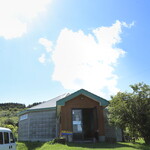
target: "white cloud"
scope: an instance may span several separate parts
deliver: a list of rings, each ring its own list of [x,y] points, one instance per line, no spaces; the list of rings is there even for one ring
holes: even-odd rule
[[[109,95],[114,94],[118,91],[117,84],[118,77],[115,73],[116,66],[119,58],[125,54],[124,50],[117,47],[117,44],[121,42],[120,34],[122,33],[122,27],[129,27],[132,25],[129,25],[124,22],[116,21],[116,23],[109,27],[100,27],[93,30],[91,34],[85,34],[82,30],[75,32],[66,28],[61,31],[56,44],[52,53],[52,60],[54,64],[54,71],[52,76],[53,80],[59,81],[65,89],[74,90],[81,89],[79,88],[84,88],[105,97]]]
[[[51,52],[52,50],[52,42],[49,40],[45,38],[40,38],[39,41],[40,44],[44,46],[47,52]]]
[[[10,39],[18,37],[20,37],[27,32],[27,28],[30,22],[42,12],[44,12],[45,11],[47,6],[52,0],[0,0],[0,36],[4,37],[6,39]]]
[[[44,53],[38,58],[40,59],[38,59],[40,63],[45,64],[46,60],[46,57]]]
[[[135,25],[135,24],[134,20],[132,23],[128,24],[125,22],[122,23],[123,26],[129,28],[130,28]]]

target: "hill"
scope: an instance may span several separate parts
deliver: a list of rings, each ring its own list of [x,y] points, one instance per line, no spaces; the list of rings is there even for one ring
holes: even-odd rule
[[[31,107],[36,105],[40,103],[34,103],[30,105],[26,106],[25,104],[15,103],[0,103],[0,125],[1,127],[5,127],[10,128],[14,133],[16,138],[18,134],[18,114],[19,112]]]

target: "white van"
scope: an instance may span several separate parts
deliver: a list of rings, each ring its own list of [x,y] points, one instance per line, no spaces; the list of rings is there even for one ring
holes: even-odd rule
[[[4,128],[0,127],[0,150],[16,150],[16,145],[13,134],[12,133],[10,129],[6,128]]]

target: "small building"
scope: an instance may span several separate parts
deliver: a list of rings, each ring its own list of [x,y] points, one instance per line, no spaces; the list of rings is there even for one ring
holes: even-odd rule
[[[107,118],[106,108],[110,102],[88,91],[82,89],[71,94],[64,94],[48,101],[42,103],[19,113],[19,122],[18,141],[49,141],[57,137],[66,136],[68,141],[80,141],[85,140],[87,141],[92,140],[96,137],[98,137],[99,141],[104,141],[108,139],[115,139],[117,142],[122,140],[121,130],[114,127],[109,126]]]

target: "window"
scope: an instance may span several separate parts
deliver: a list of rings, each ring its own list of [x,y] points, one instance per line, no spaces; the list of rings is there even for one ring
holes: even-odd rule
[[[4,132],[4,138],[5,144],[8,144],[9,142],[9,134],[6,132]]]
[[[28,114],[26,114],[21,116],[20,117],[20,121],[23,120],[27,119],[28,118]]]
[[[82,110],[80,109],[75,109],[73,110],[72,111],[73,125],[73,132],[76,133],[81,133],[82,131]]]
[[[11,143],[15,143],[15,141],[12,133],[10,133],[10,141]]]
[[[3,134],[4,133],[0,132],[0,144],[3,144]]]

